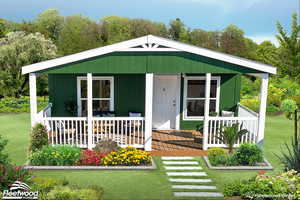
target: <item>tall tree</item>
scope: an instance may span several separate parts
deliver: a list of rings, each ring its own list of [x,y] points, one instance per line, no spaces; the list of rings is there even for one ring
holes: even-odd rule
[[[221,35],[220,41],[221,43],[221,48],[223,52],[234,55],[241,56],[241,53],[245,51],[246,47],[245,48],[244,32],[239,28],[235,25],[228,25],[223,31]]]
[[[256,59],[261,62],[267,64],[275,66],[278,66],[279,64],[279,59],[278,61],[279,55],[278,50],[276,46],[270,41],[265,41],[258,45],[258,47],[256,51]]]
[[[287,32],[278,21],[277,25],[277,29],[278,33],[276,36],[280,44],[279,53],[281,60],[281,64],[279,68],[280,73],[284,75],[288,75],[296,80],[300,83],[300,27],[298,24],[297,19],[297,15],[296,13],[292,15],[292,19],[291,32],[289,35]]]
[[[28,34],[18,31],[20,32],[12,32],[8,33],[5,37],[0,39],[0,91],[0,95],[4,96],[8,96],[13,95],[17,97],[23,93],[28,80],[28,76],[22,75],[21,71],[21,67],[25,65],[36,63],[45,60],[56,57],[56,46],[51,42],[53,41],[46,39],[41,33]]]
[[[60,15],[58,10],[56,9],[49,9],[39,14],[35,22],[34,22],[37,28],[37,31],[41,33],[47,37],[52,39],[55,42],[57,42],[59,35],[59,33],[62,27],[64,21],[64,17],[61,15]]]
[[[189,35],[188,30],[184,23],[178,18],[174,20],[173,19],[170,23],[170,27],[169,30],[171,39],[180,41],[187,42],[189,39]]]
[[[92,48],[85,43],[85,37],[87,37],[84,33],[84,32],[91,23],[96,23],[94,22],[93,22],[89,19],[80,15],[72,15],[74,16],[70,16],[66,17],[65,21],[59,35],[58,43],[57,45],[59,50],[59,54],[63,55],[67,55],[83,51]]]

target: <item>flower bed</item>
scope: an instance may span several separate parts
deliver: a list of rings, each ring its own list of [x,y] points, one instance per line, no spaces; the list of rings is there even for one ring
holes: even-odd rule
[[[120,148],[117,150],[109,153],[105,153],[97,152],[93,150],[80,150],[79,148],[70,146],[44,146],[40,151],[34,152],[29,156],[29,162],[26,168],[29,169],[132,169],[152,169],[156,168],[154,162],[153,162],[149,153],[132,147]]]
[[[263,154],[261,149],[257,146],[254,144],[246,144],[248,143],[240,145],[240,146],[235,152],[231,153],[229,153],[226,149],[220,148],[212,148],[208,150],[208,156],[203,158],[209,168],[214,169],[239,169],[237,170],[244,169],[273,169],[269,162],[268,162],[263,158]]]
[[[232,196],[236,199],[254,199],[258,200],[263,199],[271,199],[275,200],[284,199],[300,199],[300,176],[294,169],[285,173],[280,174],[275,176],[275,175],[271,176],[259,175],[249,180],[244,181],[240,180],[225,185],[224,192],[225,199],[233,199]]]

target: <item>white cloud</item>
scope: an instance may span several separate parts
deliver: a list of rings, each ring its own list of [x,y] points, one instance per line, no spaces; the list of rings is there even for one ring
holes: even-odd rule
[[[278,47],[279,45],[278,41],[275,36],[276,35],[256,35],[252,36],[246,36],[251,39],[257,43],[259,44],[264,41],[267,40],[271,41],[274,45]]]
[[[169,1],[183,3],[193,3],[209,5],[213,5],[218,6],[223,8],[225,12],[230,12],[239,9],[239,10],[243,9],[247,9],[251,7],[255,4],[260,2],[263,0],[243,0],[245,1],[237,0],[167,0]]]

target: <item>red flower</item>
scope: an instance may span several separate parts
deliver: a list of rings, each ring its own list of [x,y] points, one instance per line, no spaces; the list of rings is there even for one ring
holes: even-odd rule
[[[95,152],[95,151],[90,150],[86,149],[88,150],[83,150],[81,153],[81,157],[78,163],[76,164],[79,165],[90,165],[94,166],[95,165],[97,166],[101,164],[101,159],[106,155],[104,154]]]
[[[258,173],[260,175],[262,175],[266,173],[266,171],[264,170],[259,170]]]

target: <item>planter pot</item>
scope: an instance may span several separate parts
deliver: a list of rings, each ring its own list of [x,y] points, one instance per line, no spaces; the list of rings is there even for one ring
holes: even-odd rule
[[[233,197],[225,197],[224,200],[244,200],[239,196],[235,196]]]

